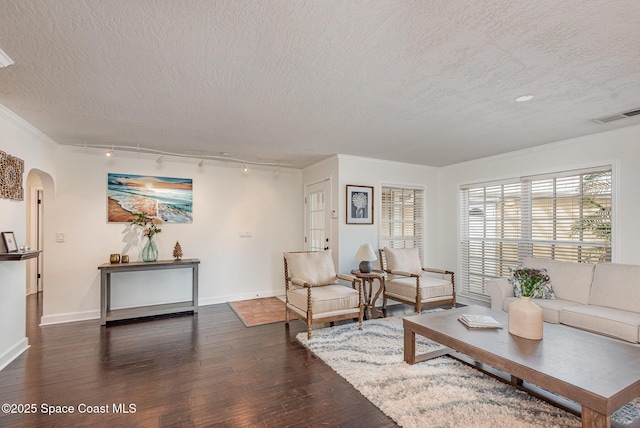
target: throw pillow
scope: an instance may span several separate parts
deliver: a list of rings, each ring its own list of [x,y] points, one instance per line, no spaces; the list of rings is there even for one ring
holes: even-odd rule
[[[550,281],[545,281],[534,295],[533,298],[536,299],[557,299],[554,292]],[[521,297],[521,288],[519,280],[514,276],[515,271],[526,267],[519,267],[517,268],[509,268],[511,277],[510,281],[513,285],[515,297]],[[548,275],[546,268],[538,269],[528,268],[538,271],[544,275]]]

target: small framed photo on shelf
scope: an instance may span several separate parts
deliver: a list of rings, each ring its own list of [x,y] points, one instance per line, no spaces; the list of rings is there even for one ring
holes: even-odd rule
[[[347,185],[346,207],[347,215],[346,224],[373,224],[373,196],[374,188],[370,186],[365,186]]]
[[[7,252],[16,252],[18,251],[18,247],[16,242],[15,237],[13,232],[2,232],[2,238]]]

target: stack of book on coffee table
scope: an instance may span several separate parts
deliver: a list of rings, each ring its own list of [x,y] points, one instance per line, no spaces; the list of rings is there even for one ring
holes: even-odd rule
[[[496,321],[493,317],[485,315],[467,314],[461,314],[458,318],[458,320],[468,327],[473,328],[502,328],[503,326],[500,322]]]

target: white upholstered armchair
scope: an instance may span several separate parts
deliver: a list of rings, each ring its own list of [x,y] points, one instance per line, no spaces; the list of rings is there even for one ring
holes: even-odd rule
[[[456,298],[454,280],[454,272],[440,269],[422,267],[417,247],[400,249],[385,248],[379,250],[381,269],[387,273],[383,298],[383,309],[386,308],[388,298],[414,306],[416,311],[420,313],[423,307],[435,306],[450,303],[454,308]]]
[[[323,251],[293,252],[284,252],[284,266],[286,297],[286,306],[285,323],[289,323],[291,314],[298,318],[307,324],[307,335],[310,340],[312,333],[312,324],[329,322],[352,318],[358,318],[361,330],[364,311],[361,280],[353,276],[338,274],[335,271],[331,250]],[[350,287],[339,284],[339,279],[350,282]]]

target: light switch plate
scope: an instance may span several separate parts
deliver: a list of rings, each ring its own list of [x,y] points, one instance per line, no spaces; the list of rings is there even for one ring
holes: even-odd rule
[[[59,243],[64,243],[65,241],[65,234],[61,232],[57,232],[56,235],[56,242]]]

